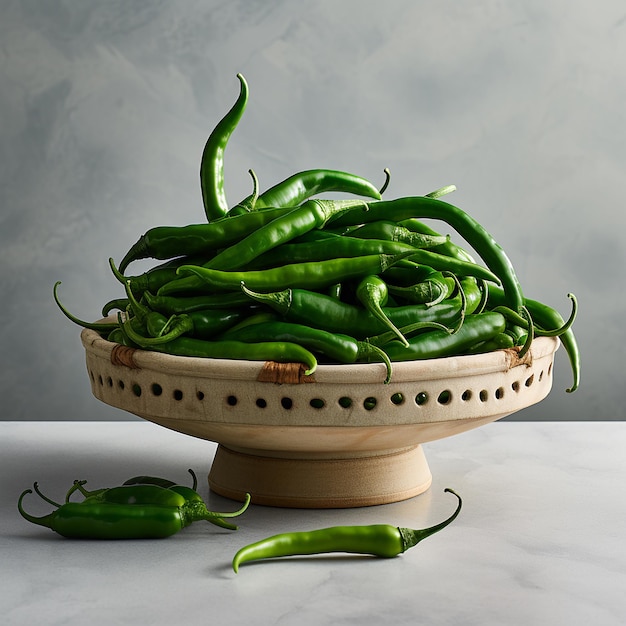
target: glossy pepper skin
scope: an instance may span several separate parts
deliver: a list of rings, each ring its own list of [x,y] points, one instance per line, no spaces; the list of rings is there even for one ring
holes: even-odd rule
[[[46,527],[65,537],[88,539],[136,539],[169,537],[196,521],[204,520],[228,529],[237,529],[234,525],[227,523],[224,518],[235,517],[246,511],[250,501],[249,494],[240,510],[230,513],[218,513],[209,511],[201,498],[192,498],[155,484],[125,485],[109,489],[101,489],[91,492],[84,490],[84,481],[75,481],[66,498],[77,490],[87,495],[82,502],[65,501],[61,506],[39,492],[37,482],[32,488],[45,500],[57,508],[46,516],[36,517],[26,512],[23,507],[23,498],[34,491],[29,489],[21,493],[18,502],[18,511],[29,522]]]
[[[381,194],[371,182],[359,176],[343,171],[323,169],[313,169],[299,172],[268,189],[257,197],[253,194],[243,200],[229,211],[230,215],[235,215],[250,211],[273,207],[295,207],[313,196],[330,191],[336,191],[381,200]]]
[[[439,531],[451,523],[458,515],[462,506],[462,500],[452,489],[445,489],[457,497],[459,503],[454,513],[444,521],[434,526],[419,530],[395,527],[391,525],[383,524],[360,526],[338,526],[305,532],[298,532],[278,534],[241,548],[234,556],[232,564],[234,571],[238,572],[239,566],[244,563],[255,560],[287,556],[321,554],[338,552],[360,554],[391,558],[399,555],[429,536]]]
[[[209,222],[224,216],[229,211],[224,189],[224,153],[229,139],[239,122],[246,108],[249,92],[247,83],[243,75],[237,74],[240,84],[240,93],[235,103],[228,113],[223,117],[211,133],[208,138],[201,157],[200,174],[202,197],[206,216]]]
[[[317,367],[317,359],[309,350],[295,343],[274,341],[251,344],[235,340],[211,341],[182,336],[171,340],[164,344],[155,344],[134,330],[130,321],[121,322],[121,328],[133,345],[177,356],[208,358],[221,358],[260,361],[271,361],[303,364],[306,376],[314,373]]]
[[[158,295],[169,295],[183,290],[206,285],[216,290],[237,290],[242,283],[252,289],[273,291],[300,286],[310,289],[324,288],[341,281],[383,271],[412,253],[408,252],[397,255],[388,255],[382,254],[314,262],[296,263],[277,268],[271,268],[266,270],[234,271],[224,271],[189,265],[181,266],[177,271],[182,278],[165,285],[159,290]]]
[[[441,200],[423,196],[400,198],[388,201],[378,201],[368,202],[368,211],[350,212],[338,216],[331,224],[335,226],[348,226],[360,223],[388,219],[398,222],[413,218],[427,218],[441,220],[453,227],[476,251],[488,267],[501,282],[505,293],[506,305],[519,313],[524,303],[523,292],[512,263],[503,249],[486,229],[471,216],[460,208]]]

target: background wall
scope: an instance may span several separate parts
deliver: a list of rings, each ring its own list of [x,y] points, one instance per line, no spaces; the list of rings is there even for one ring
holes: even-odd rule
[[[54,281],[63,280],[59,296],[78,317],[96,318],[105,301],[122,294],[107,265],[110,255],[118,261],[142,232],[155,225],[192,223],[204,219],[197,171],[206,137],[238,95],[237,72],[243,73],[250,86],[250,102],[226,152],[226,192],[232,204],[249,194],[251,166],[265,188],[298,170],[319,167],[344,169],[383,183],[383,168],[390,167],[393,176],[388,197],[422,194],[449,183],[458,187],[451,201],[476,216],[508,251],[527,294],[569,313],[568,291],[577,294],[581,310],[575,327],[583,356],[582,386],[574,395],[564,393],[572,378],[564,351],[558,351],[553,394],[514,418],[550,420],[623,419],[624,355],[624,218],[621,178],[625,170],[626,9],[620,0],[592,2],[557,0],[455,2],[334,0],[174,1],[3,0],[0,27],[0,339],[2,420],[119,420],[136,418],[96,401],[90,393],[78,328],[62,316],[51,298]]]

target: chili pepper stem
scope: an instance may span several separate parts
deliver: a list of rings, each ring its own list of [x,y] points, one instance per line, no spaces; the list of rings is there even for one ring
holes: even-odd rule
[[[453,514],[447,519],[440,523],[425,529],[415,530],[407,528],[399,528],[403,547],[402,552],[404,552],[424,539],[441,530],[452,522],[458,515],[462,507],[462,499],[455,491],[449,488],[447,488],[443,491],[451,493],[457,497],[458,501],[457,507]]]
[[[51,528],[53,519],[54,513],[39,517],[34,516],[26,512],[23,507],[22,502],[24,497],[28,494],[33,493],[33,489],[25,489],[20,496],[18,502],[18,509],[20,513],[26,520],[30,522],[47,528]]]
[[[183,523],[184,527],[194,522],[204,520],[226,529],[236,530],[237,526],[226,522],[224,518],[230,518],[237,517],[246,511],[251,501],[251,497],[248,492],[245,497],[244,505],[234,512],[216,512],[210,511],[202,501],[190,502],[185,509],[185,514]]]

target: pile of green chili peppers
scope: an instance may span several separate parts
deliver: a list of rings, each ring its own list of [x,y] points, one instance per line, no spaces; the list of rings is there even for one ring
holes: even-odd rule
[[[197,481],[194,473],[190,470],[194,480],[192,488],[159,477],[137,476],[129,479],[119,486],[90,491],[85,488],[86,481],[76,481],[68,491],[64,503],[57,503],[41,492],[37,483],[22,493],[18,501],[18,511],[28,521],[51,529],[64,537],[88,539],[128,539],[165,538],[173,535],[194,522],[204,520],[222,528],[237,530],[236,526],[225,519],[240,516],[248,507],[251,498],[248,493],[242,507],[237,512],[221,513],[210,511],[196,489]],[[55,507],[54,512],[38,517],[27,512],[23,506],[23,499],[33,491],[45,501]],[[79,502],[70,499],[75,492],[80,492],[85,498]]]
[[[155,226],[138,238],[118,265],[110,258],[110,268],[123,287],[124,295],[103,305],[104,321],[89,323],[74,316],[60,303],[56,282],[53,296],[65,315],[82,326],[97,330],[105,339],[131,347],[184,356],[300,363],[305,376],[311,375],[319,363],[384,362],[387,382],[392,378],[392,362],[436,358],[509,349],[523,358],[536,336],[559,336],[569,358],[574,377],[569,393],[580,385],[580,355],[572,327],[577,311],[576,298],[570,293],[571,313],[567,321],[552,307],[525,296],[510,259],[488,231],[467,212],[441,199],[454,185],[419,196],[381,199],[390,179],[379,189],[368,180],[348,172],[320,169],[299,172],[260,193],[256,175],[250,170],[254,191],[235,205],[228,204],[224,188],[224,157],[226,146],[248,103],[248,85],[239,74],[240,93],[234,105],[210,134],[201,157],[200,178],[204,212],[203,222],[184,226]],[[422,220],[436,220],[455,230],[468,246],[455,244],[450,237],[429,226]],[[158,262],[150,269],[134,276],[127,270],[135,260],[150,258]],[[339,200],[320,197],[331,191],[350,196]],[[477,263],[467,247],[480,257]]]

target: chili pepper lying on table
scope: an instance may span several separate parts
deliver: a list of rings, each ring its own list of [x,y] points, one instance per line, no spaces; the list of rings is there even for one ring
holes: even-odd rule
[[[170,536],[196,521],[204,520],[223,528],[234,530],[238,527],[225,520],[241,515],[247,508],[250,502],[250,495],[246,494],[244,505],[238,511],[222,513],[210,511],[195,489],[178,485],[167,486],[171,481],[147,477],[138,477],[130,481],[146,479],[153,482],[141,482],[91,491],[84,489],[85,481],[76,481],[67,493],[65,504],[59,504],[41,493],[36,483],[20,495],[18,502],[18,511],[27,521],[49,528],[61,535],[70,538],[97,539],[123,539],[162,538]],[[26,512],[22,504],[24,497],[34,491],[44,500],[57,508],[46,516],[36,517]],[[81,502],[72,502],[69,497],[78,490],[86,498]]]
[[[458,502],[456,510],[449,518],[442,522],[426,529],[416,530],[384,524],[357,526],[338,526],[304,532],[282,533],[245,546],[236,553],[232,562],[233,569],[237,573],[241,564],[255,560],[288,556],[334,553],[349,553],[391,558],[397,556],[448,525],[458,516],[462,506],[461,497],[450,488],[443,490],[457,496]]]

